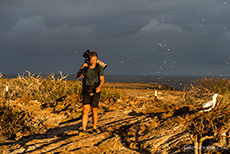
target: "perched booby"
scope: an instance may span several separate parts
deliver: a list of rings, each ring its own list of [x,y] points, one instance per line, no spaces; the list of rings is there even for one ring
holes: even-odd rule
[[[202,111],[206,112],[211,111],[216,105],[217,96],[220,95],[216,93],[213,95],[213,99],[211,101],[207,102],[202,105],[202,110],[201,113]]]

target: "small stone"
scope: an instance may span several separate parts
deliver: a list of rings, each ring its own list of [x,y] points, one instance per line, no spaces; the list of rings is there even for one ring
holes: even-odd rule
[[[139,149],[137,145],[139,144],[135,142],[133,142],[128,146],[132,149]]]

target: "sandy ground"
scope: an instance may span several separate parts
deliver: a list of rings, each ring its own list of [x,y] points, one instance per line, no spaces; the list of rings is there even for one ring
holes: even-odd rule
[[[139,98],[141,97],[147,99],[153,99],[155,96],[155,90],[153,88],[152,84],[148,83],[134,83],[116,82],[107,82],[103,85],[106,87],[114,88],[117,89],[123,93],[128,96]],[[158,90],[157,93],[157,95],[161,94],[163,91],[163,93],[166,92],[169,94],[179,95],[183,94],[183,91],[178,91],[162,90]]]

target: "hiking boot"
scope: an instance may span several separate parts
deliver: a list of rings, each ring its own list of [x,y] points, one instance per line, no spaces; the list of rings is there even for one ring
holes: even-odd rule
[[[92,132],[93,134],[97,134],[101,132],[97,129],[95,128],[93,128]]]
[[[81,130],[79,133],[79,136],[84,136],[88,134],[89,133],[85,130]]]

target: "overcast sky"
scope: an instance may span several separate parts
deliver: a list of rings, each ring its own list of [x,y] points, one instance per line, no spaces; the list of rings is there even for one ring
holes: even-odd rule
[[[97,51],[101,60],[108,64],[104,74],[119,74],[130,75],[134,74],[145,75],[230,75],[230,0],[86,0],[0,0],[0,72],[4,74],[9,73],[24,73],[26,69],[34,73],[57,73],[61,71],[65,74],[75,74],[84,61],[82,56],[85,50],[89,49],[93,51]]]

